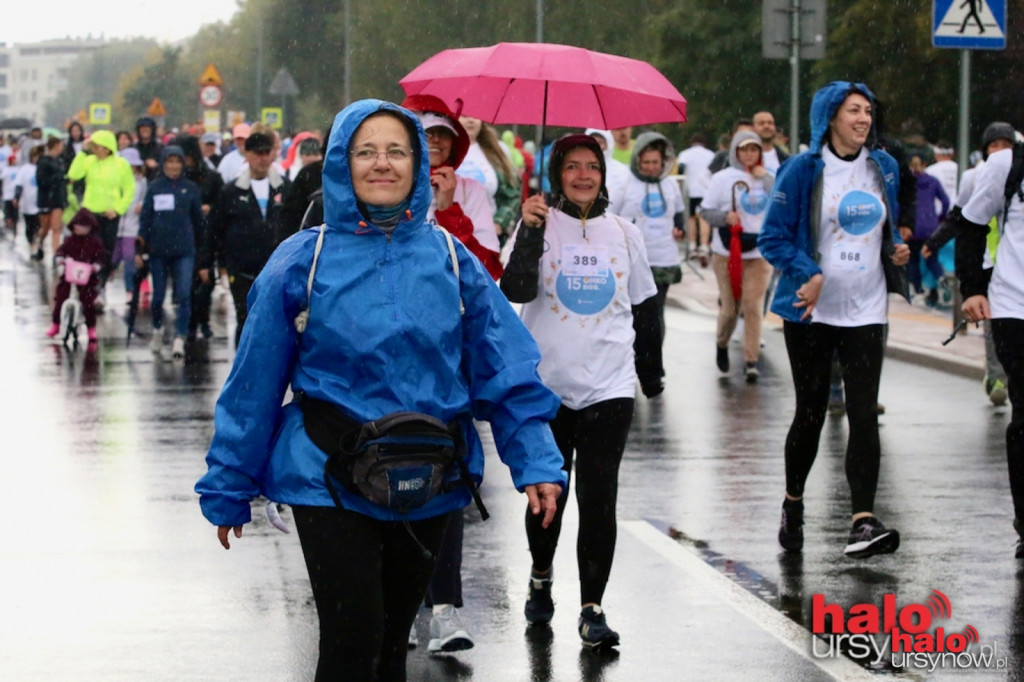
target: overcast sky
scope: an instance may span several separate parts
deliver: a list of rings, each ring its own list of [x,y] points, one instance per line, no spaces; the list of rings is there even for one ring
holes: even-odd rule
[[[91,33],[93,37],[119,38],[139,36],[151,37],[164,42],[173,42],[194,34],[202,24],[229,20],[237,10],[239,0],[97,0],[11,0],[3,2],[0,11],[0,41],[8,45],[68,37],[85,37]]]

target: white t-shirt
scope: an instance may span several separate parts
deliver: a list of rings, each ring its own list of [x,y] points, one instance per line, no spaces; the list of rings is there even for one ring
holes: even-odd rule
[[[974,179],[977,173],[984,164],[984,160],[976,166],[965,171],[960,179],[958,194],[956,196],[955,205],[963,208],[967,203],[973,191],[974,183]]]
[[[257,200],[262,216],[266,218],[269,199],[270,182],[267,177],[262,179],[251,179],[251,188]]]
[[[678,182],[670,178],[663,178],[657,183],[644,182],[631,174],[625,188],[621,202],[612,203],[609,207],[609,211],[636,224],[644,237],[647,253],[647,258],[651,266],[660,267],[672,267],[680,265],[679,249],[673,235],[674,214],[685,211]]]
[[[881,261],[882,229],[888,229],[886,209],[881,181],[868,165],[868,152],[863,149],[856,159],[848,162],[838,159],[827,147],[821,152],[824,160],[822,203],[818,249],[824,281],[820,296],[812,314],[812,321],[843,327],[883,324],[887,322],[887,291]]]
[[[463,212],[473,222],[473,235],[482,246],[496,253],[500,252],[500,244],[494,226],[493,211],[490,206],[484,187],[476,181],[456,175],[456,186],[454,196],[454,201],[459,204]],[[427,216],[428,221],[435,223],[436,197],[431,202]]]
[[[5,160],[4,165],[0,166],[0,177],[2,177],[2,201],[9,201],[13,200],[15,195],[15,185],[19,167],[16,165],[7,165]]]
[[[484,186],[491,206],[492,214],[496,209],[496,203],[494,198],[498,188],[498,181],[497,174],[485,155],[478,143],[471,143],[466,156],[455,172],[459,175],[474,180]]]
[[[578,410],[605,400],[634,397],[636,380],[633,349],[634,333],[631,306],[639,304],[656,294],[657,290],[647,261],[643,238],[635,225],[606,213],[586,222],[585,233],[580,221],[552,208],[546,218],[545,249],[540,262],[540,280],[537,298],[522,306],[521,317],[538,344],[541,354],[539,373],[544,383],[559,395],[568,408]]]
[[[952,198],[957,196],[958,165],[955,161],[949,160],[945,160],[936,162],[926,168],[926,173],[938,179],[946,193],[948,198]],[[937,214],[941,213],[942,206],[940,201],[936,198],[935,203]]]
[[[777,151],[774,147],[770,150],[763,151],[762,156],[762,165],[769,171],[774,174],[776,174],[781,164]]]
[[[628,166],[614,159],[609,152],[605,152],[606,171],[605,184],[609,199],[609,205],[616,204],[621,204],[630,178],[632,174]]]
[[[760,232],[767,212],[770,196],[765,189],[763,180],[754,177],[745,171],[730,166],[712,175],[710,187],[701,204],[701,208],[728,212],[732,210],[734,192],[736,201],[736,208],[744,232],[755,234]],[[722,256],[729,256],[729,248],[722,242],[718,229],[712,229],[712,252]],[[754,248],[741,254],[743,259],[750,259],[762,257],[758,249]],[[746,187],[736,183],[745,183]]]
[[[14,185],[22,188],[21,195],[19,201],[18,208],[22,215],[37,215],[39,211],[37,202],[38,194],[36,177],[37,165],[30,163],[26,163],[19,168],[15,180]]]
[[[715,155],[713,151],[702,145],[694,145],[678,153],[677,161],[684,167],[682,171],[686,177],[689,196],[695,198],[702,198],[706,196],[711,176],[708,171],[708,167]]]
[[[1024,207],[1016,193],[1011,201],[1005,222],[1001,226],[1001,235],[994,268],[988,290],[988,297],[992,318],[1024,319]],[[1012,148],[990,154],[987,161],[976,173],[974,179],[974,191],[962,211],[964,217],[973,223],[987,224],[994,215],[1002,220],[1005,184],[1012,164]]]
[[[221,176],[225,184],[232,182],[240,175],[242,169],[247,163],[243,154],[237,149],[230,152],[223,157],[217,169]]]

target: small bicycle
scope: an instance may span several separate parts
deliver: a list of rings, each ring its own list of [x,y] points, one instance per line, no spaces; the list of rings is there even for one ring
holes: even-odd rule
[[[62,305],[59,313],[60,325],[59,336],[62,340],[62,344],[69,349],[77,349],[79,345],[79,335],[80,329],[85,323],[83,310],[78,290],[78,286],[84,286],[88,284],[93,272],[92,264],[66,258],[63,265],[63,279],[70,284],[70,291],[69,296]]]

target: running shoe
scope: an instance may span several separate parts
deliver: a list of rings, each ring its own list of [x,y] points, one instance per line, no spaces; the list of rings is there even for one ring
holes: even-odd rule
[[[441,606],[439,610],[435,611],[430,622],[430,638],[427,651],[432,653],[461,651],[473,648],[475,644],[471,636],[461,622],[457,609],[452,604],[446,604]]]
[[[1005,405],[1008,396],[1006,384],[1002,381],[997,379],[991,382],[991,387],[988,393],[990,401],[994,406],[1001,406]]]
[[[96,327],[88,327],[87,330],[88,342],[97,342],[98,338]]]
[[[716,347],[716,363],[719,370],[724,373],[728,372],[730,368],[730,364],[728,352],[728,348]]]
[[[747,383],[756,383],[759,378],[759,371],[755,362],[747,362],[745,365],[745,376]]]
[[[172,343],[172,357],[175,359],[180,360],[184,358],[185,354],[185,339],[181,336],[175,336]]]
[[[791,500],[787,498],[783,501],[778,540],[780,544],[787,552],[801,552],[804,540],[802,528],[804,507],[802,500]]]
[[[846,556],[853,558],[867,558],[878,554],[891,553],[897,550],[901,541],[897,530],[885,528],[881,521],[872,516],[859,519],[853,523],[849,536],[849,541],[844,552]]]
[[[163,341],[161,329],[153,329],[152,336],[150,343],[150,348],[153,353],[159,355],[162,350]]]
[[[52,338],[58,334],[59,330],[59,324],[53,322],[48,330],[47,329],[46,336]]]
[[[554,604],[551,591],[553,574],[549,574],[546,578],[537,577],[531,572],[528,597],[524,610],[525,617],[530,624],[546,624],[550,622],[554,613]]]
[[[412,650],[418,647],[418,636],[415,621],[412,626],[409,634],[408,645],[408,649]]]
[[[578,630],[584,646],[593,649],[607,648],[619,645],[619,634],[607,626],[605,614],[600,606],[589,606],[582,609],[578,622]]]

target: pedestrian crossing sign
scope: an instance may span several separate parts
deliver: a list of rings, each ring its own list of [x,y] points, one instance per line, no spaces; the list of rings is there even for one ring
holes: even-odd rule
[[[976,49],[987,49],[1000,50],[1006,48],[1006,25],[1007,5],[1006,0],[933,0],[933,46],[941,48]]]

